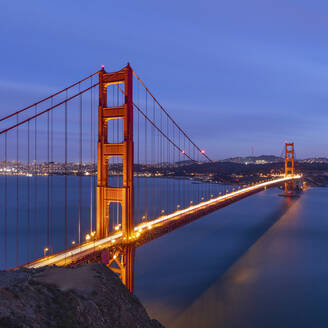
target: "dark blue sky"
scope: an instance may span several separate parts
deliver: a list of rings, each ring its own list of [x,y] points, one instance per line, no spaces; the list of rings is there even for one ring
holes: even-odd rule
[[[328,156],[328,91],[328,1],[291,0],[169,1],[85,1],[46,1],[42,0],[24,1],[2,0],[0,4],[0,89],[1,113],[11,112],[77,80],[97,70],[104,63],[108,71],[119,69],[129,61],[161,102],[178,122],[209,155],[215,159],[250,154],[253,144],[256,155],[265,154],[279,155],[285,140],[295,141],[298,157]]]

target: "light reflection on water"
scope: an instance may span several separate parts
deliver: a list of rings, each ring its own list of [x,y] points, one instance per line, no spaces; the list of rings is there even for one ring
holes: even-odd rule
[[[68,246],[79,241],[84,242],[87,234],[96,229],[96,176],[4,176],[0,175],[0,269],[6,269],[21,265],[44,255],[44,249],[49,249],[49,254],[60,251],[66,248],[65,241],[65,220],[67,220],[67,238]],[[145,218],[152,219],[160,216],[163,210],[167,213],[175,212],[178,204],[180,209],[190,206],[191,202],[195,204],[200,202],[202,196],[207,200],[213,194],[227,190],[231,190],[232,186],[200,182],[178,178],[153,178],[135,177],[135,222],[139,223]],[[109,208],[109,228],[111,232],[120,222],[120,206],[114,206],[113,202]],[[121,177],[113,176],[108,180],[112,184],[115,179],[118,185]],[[89,194],[93,190],[92,198]]]
[[[305,192],[300,199],[291,200],[277,197],[278,190],[269,190],[230,206],[159,239],[137,250],[136,265],[136,293],[146,306],[149,313],[168,327],[328,327],[328,315],[325,304],[328,287],[326,280],[328,269],[327,243],[328,227],[327,203],[328,189],[316,188]]]

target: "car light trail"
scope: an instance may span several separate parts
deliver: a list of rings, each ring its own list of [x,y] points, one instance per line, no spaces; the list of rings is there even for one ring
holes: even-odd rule
[[[226,194],[207,201],[202,202],[196,205],[188,206],[190,207],[180,210],[176,211],[168,215],[159,217],[159,218],[152,220],[146,223],[142,223],[136,226],[135,230],[148,228],[149,224],[153,225],[156,224],[161,223],[168,220],[175,219],[183,214],[191,213],[196,210],[207,206],[212,205],[221,201],[235,197],[254,190],[269,186],[273,184],[281,183],[286,182],[293,179],[300,179],[301,177],[300,175],[296,175],[292,178],[288,177],[274,180],[266,182],[253,186],[249,187]]]
[[[29,264],[25,265],[25,267],[30,268],[37,268],[48,265],[52,265],[59,262],[64,260],[70,257],[89,250],[102,245],[109,242],[114,241],[122,237],[122,232],[119,232],[112,235],[102,239],[93,241],[83,244],[80,245],[70,250],[61,252],[35,261]]]
[[[152,229],[154,225],[158,226],[160,224],[179,219],[183,215],[194,213],[196,211],[221,202],[225,200],[232,199],[238,196],[279,183],[286,182],[292,180],[300,179],[302,176],[296,174],[293,178],[287,177],[265,182],[229,193],[188,207],[184,209],[178,210],[168,215],[165,215],[147,222],[137,225],[134,229],[137,237],[140,237],[142,230],[148,230]],[[122,240],[123,232],[117,232],[107,237],[82,244],[69,250],[60,252],[24,265],[28,268],[39,268],[48,265],[52,265],[68,259],[73,256],[83,253],[98,247],[104,246],[108,243]]]

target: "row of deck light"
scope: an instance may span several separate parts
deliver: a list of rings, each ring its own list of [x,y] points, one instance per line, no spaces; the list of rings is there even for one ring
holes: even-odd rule
[[[140,236],[142,232],[142,228],[139,228],[136,233],[129,237],[130,241],[132,239],[138,239]],[[94,232],[93,230],[90,234],[86,234],[85,238],[86,240],[87,241],[94,237],[96,234],[95,230]],[[49,247],[45,247],[44,250],[44,257],[46,256],[49,251]],[[119,231],[121,227],[121,224],[119,224],[114,227],[115,231]],[[255,183],[251,183],[247,185],[246,184],[245,188],[250,187],[255,185]],[[147,226],[148,231],[149,230],[153,228],[150,222]],[[161,211],[162,215],[163,213],[164,215],[165,211],[163,208]],[[72,243],[73,247],[76,243],[73,239]],[[182,206],[178,203],[177,207],[178,209]],[[264,183],[266,181],[262,180],[261,179],[260,183]],[[242,186],[238,186],[238,190],[240,190]],[[227,189],[225,194],[229,193],[229,190]],[[235,188],[232,188],[232,192],[235,191]],[[222,195],[222,192],[219,192],[218,195]],[[143,216],[142,219],[146,219],[146,216]],[[211,194],[211,198],[215,197],[213,196],[215,195]],[[193,204],[193,202],[191,199],[190,204]],[[201,200],[204,200],[204,197],[201,197]],[[112,240],[112,244],[116,241]],[[114,255],[114,258],[116,258],[116,255]]]
[[[88,241],[96,235],[96,233],[97,232],[93,231],[89,234],[85,234],[87,235],[85,237],[86,241]],[[50,248],[46,247],[44,249],[44,257],[46,256],[49,251],[49,249]],[[76,243],[76,241],[74,240],[70,243],[74,246]]]

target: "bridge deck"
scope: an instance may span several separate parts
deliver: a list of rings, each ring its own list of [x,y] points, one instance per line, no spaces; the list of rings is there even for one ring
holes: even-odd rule
[[[221,208],[229,205],[242,199],[269,188],[275,187],[289,181],[300,179],[302,176],[294,176],[272,180],[242,189],[205,201],[157,218],[135,226],[135,232],[133,236],[129,237],[130,240],[123,240],[122,232],[114,233],[105,238],[84,243],[66,250],[50,255],[28,263],[22,266],[30,268],[36,268],[48,265],[67,265],[80,259],[100,251],[105,248],[109,248],[114,247],[118,244],[129,242],[135,244],[136,248],[148,242],[197,219]]]

